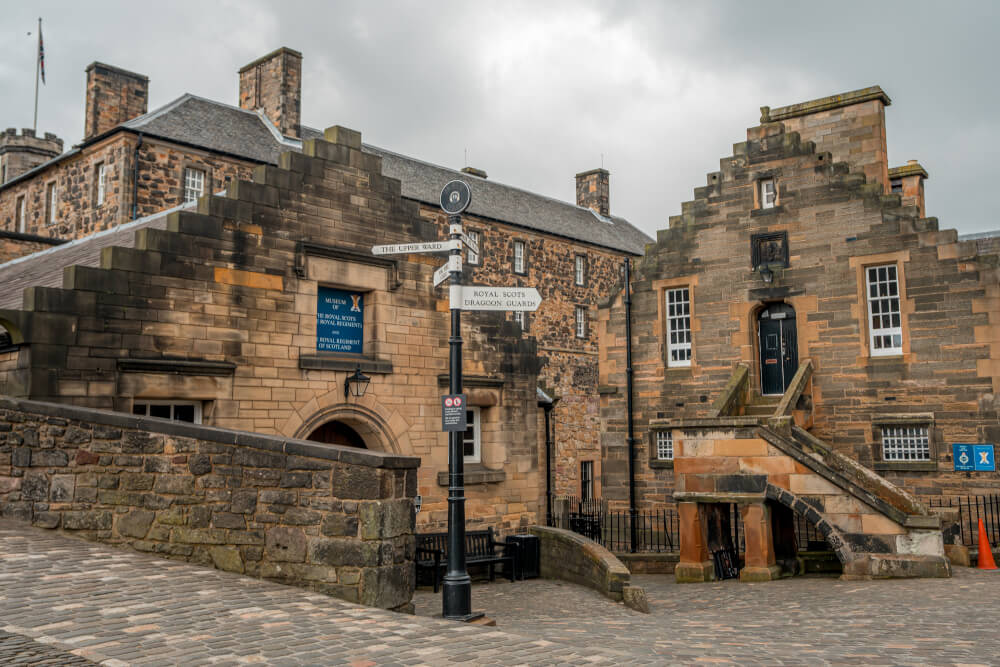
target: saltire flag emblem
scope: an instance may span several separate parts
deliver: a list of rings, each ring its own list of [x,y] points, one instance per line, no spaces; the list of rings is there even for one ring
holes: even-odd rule
[[[44,52],[44,48],[42,36],[41,25],[39,25],[39,50],[38,57],[39,61],[40,73],[41,80],[44,85],[45,82],[45,73]]]

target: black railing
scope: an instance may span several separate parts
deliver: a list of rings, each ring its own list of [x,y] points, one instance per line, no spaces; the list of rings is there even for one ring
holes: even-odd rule
[[[966,546],[978,546],[978,521],[982,518],[990,546],[995,547],[1000,546],[1000,493],[990,495],[960,496],[946,496],[930,498],[928,503],[931,508],[943,508],[958,509],[958,524],[961,543]]]

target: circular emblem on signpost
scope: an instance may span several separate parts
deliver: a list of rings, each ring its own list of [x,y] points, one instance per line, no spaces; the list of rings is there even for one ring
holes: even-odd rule
[[[460,180],[454,180],[445,185],[441,193],[441,197],[440,201],[441,207],[446,213],[453,215],[459,214],[468,208],[471,202],[471,190],[468,184]]]
[[[459,408],[462,404],[462,398],[460,397],[455,397],[454,400],[454,406]]]
[[[444,403],[446,407],[452,407],[453,405],[453,399],[449,397],[444,399]]]

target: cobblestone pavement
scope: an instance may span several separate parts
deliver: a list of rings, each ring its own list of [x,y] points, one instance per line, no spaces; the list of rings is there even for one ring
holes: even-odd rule
[[[850,582],[807,578],[752,585],[729,583],[677,586],[666,576],[635,577],[649,592],[653,614],[642,615],[610,602],[586,588],[542,580],[474,586],[473,605],[498,620],[497,630],[366,608],[298,589],[74,539],[0,520],[0,664],[49,664],[162,665],[239,664],[392,666],[397,665],[568,665],[729,663],[910,665],[985,664],[1000,661],[1000,575],[960,569],[955,579],[882,582]],[[438,613],[441,596],[421,590],[416,597],[419,614]]]
[[[486,611],[506,633],[543,637],[547,640],[584,649],[619,648],[661,664],[717,663],[787,665],[1000,665],[1000,573],[956,567],[952,580],[841,581],[831,577],[802,577],[758,584],[745,584],[735,581],[679,585],[664,575],[637,575],[632,580],[647,590],[652,614],[642,614],[610,602],[590,589],[555,581],[501,582],[473,587],[473,609]],[[415,598],[418,615],[438,610],[440,597],[421,589]]]

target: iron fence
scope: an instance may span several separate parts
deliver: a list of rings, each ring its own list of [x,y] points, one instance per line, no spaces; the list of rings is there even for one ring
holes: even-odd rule
[[[987,537],[992,547],[1000,546],[1000,493],[989,495],[959,496],[943,496],[929,499],[929,506],[933,508],[949,508],[958,510],[958,524],[961,543],[966,546],[978,546],[978,521],[982,518],[986,531]]]

